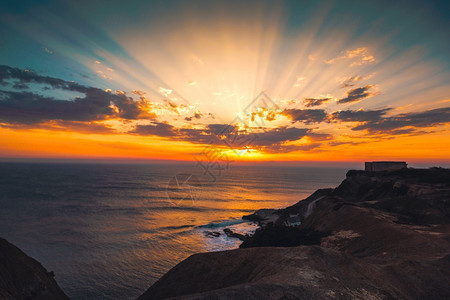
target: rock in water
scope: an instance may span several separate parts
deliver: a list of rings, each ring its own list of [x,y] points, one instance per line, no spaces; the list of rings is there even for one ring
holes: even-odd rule
[[[246,237],[245,235],[233,232],[231,229],[227,228],[226,228],[223,230],[225,234],[229,237],[241,239],[239,240],[243,241],[247,238]]]
[[[4,300],[15,299],[39,299],[46,300],[59,299],[57,300],[69,299],[60,288],[54,279],[54,273],[48,271],[36,260],[28,256],[18,248],[4,239],[0,238],[0,299]]]
[[[206,231],[204,232],[206,237],[214,238],[215,237],[219,237],[221,235],[220,232],[214,231]]]

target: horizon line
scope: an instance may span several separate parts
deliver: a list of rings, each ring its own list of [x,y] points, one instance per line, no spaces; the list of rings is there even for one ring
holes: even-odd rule
[[[195,160],[158,159],[147,158],[122,158],[118,157],[114,158],[72,158],[50,157],[0,157],[0,163],[63,163],[74,164],[78,163],[83,164],[142,164],[146,165],[159,164],[175,165],[196,164]],[[312,161],[314,160],[306,161],[299,160],[285,161],[241,161],[237,160],[230,163],[230,166],[234,165],[245,166],[277,166],[310,167],[353,168],[364,169],[364,162],[381,161],[376,159],[368,159],[366,160],[342,161],[324,161]],[[416,160],[404,160],[408,165],[408,167],[439,167],[450,168],[450,161],[428,161]],[[383,161],[388,161],[390,160],[383,159]]]

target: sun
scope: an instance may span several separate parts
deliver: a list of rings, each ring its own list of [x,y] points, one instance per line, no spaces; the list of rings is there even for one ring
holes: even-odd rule
[[[233,160],[241,161],[250,160],[260,160],[264,158],[265,154],[257,149],[250,146],[243,146],[245,147],[238,148],[234,148],[226,150],[223,151],[223,154]]]

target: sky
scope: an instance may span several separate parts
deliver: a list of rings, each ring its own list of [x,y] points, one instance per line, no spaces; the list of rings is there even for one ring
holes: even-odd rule
[[[243,161],[258,162],[316,162],[320,164],[380,160],[402,160],[421,164],[450,166],[450,4],[445,1],[97,1],[7,1],[0,2],[0,159],[103,159]]]

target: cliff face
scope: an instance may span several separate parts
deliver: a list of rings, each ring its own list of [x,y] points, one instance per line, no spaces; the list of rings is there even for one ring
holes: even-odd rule
[[[19,249],[4,239],[0,238],[0,299],[46,299],[50,300],[55,299],[69,299],[59,287],[53,277],[53,273],[48,271],[38,262],[24,253]]]
[[[201,299],[211,297],[222,299],[234,298],[241,299],[311,299],[334,298],[389,299],[395,298],[410,299],[441,299],[450,297],[450,170],[444,169],[404,170],[396,172],[372,173],[361,171],[350,171],[341,185],[335,189],[319,190],[308,198],[286,209],[260,211],[248,217],[260,221],[263,227],[252,237],[242,244],[243,249],[194,255],[177,265],[144,293],[139,299],[161,299],[171,297],[180,297],[188,299]],[[293,216],[301,220],[301,225],[297,227],[287,226]]]

